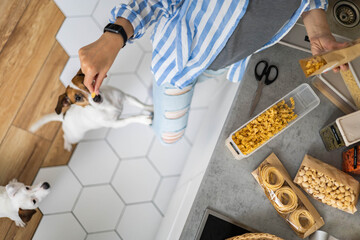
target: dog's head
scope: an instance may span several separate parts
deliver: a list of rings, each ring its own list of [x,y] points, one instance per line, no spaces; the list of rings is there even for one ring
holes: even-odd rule
[[[6,191],[13,204],[19,208],[26,210],[32,209],[36,209],[41,201],[48,195],[50,191],[50,187],[49,183],[45,182],[43,182],[33,186],[27,186],[24,184],[19,182],[15,179],[14,179],[7,185],[6,186]]]
[[[58,115],[62,112],[64,107],[68,107],[73,104],[75,104],[84,107],[92,103],[91,99],[92,101],[91,95],[89,91],[84,84],[84,80],[85,76],[80,69],[76,75],[74,77],[71,82],[71,83],[66,89],[65,93],[59,96],[56,108],[55,107],[55,111]],[[98,95],[92,100],[95,102],[100,103],[102,99],[100,95]]]

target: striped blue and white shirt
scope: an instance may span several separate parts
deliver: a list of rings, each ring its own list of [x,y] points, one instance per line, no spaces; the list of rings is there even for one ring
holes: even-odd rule
[[[224,47],[227,41],[234,31],[238,23],[244,15],[248,6],[249,0],[207,0],[202,1],[190,0],[129,0],[129,4],[121,4],[113,9],[111,13],[112,15],[111,22],[115,22],[117,17],[122,17],[130,21],[134,29],[134,34],[130,42],[143,36],[146,30],[150,25],[155,24],[151,39],[153,48],[151,69],[158,84],[168,82],[175,86],[182,88],[192,83],[212,62]],[[274,35],[272,39],[256,52],[258,52],[275,44],[290,31],[303,12],[318,8],[326,9],[328,4],[327,0],[301,0],[300,7],[280,30]],[[227,77],[231,82],[239,82],[242,78],[251,55],[230,66]]]

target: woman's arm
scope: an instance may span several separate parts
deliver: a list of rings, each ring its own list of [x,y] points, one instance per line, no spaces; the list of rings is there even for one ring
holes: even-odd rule
[[[181,5],[179,0],[162,0],[158,1],[140,0],[130,0],[128,4],[120,4],[111,11],[112,17],[111,21],[123,27],[130,41],[141,37],[149,26],[163,17],[171,17]],[[105,32],[98,40],[84,47],[79,50],[79,56],[82,70],[85,75],[84,83],[91,93],[95,92],[98,95],[100,85],[101,85],[108,71],[112,65],[116,57],[123,45],[123,41],[122,36],[114,33]]]
[[[303,21],[307,31],[310,41],[312,54],[315,55],[328,51],[336,49],[341,48],[347,45],[347,43],[340,43],[336,41],[334,37],[331,33],[326,17],[326,12],[322,9],[313,9],[302,14]],[[343,65],[333,71],[337,72],[341,69],[345,71],[348,67],[347,65]]]
[[[105,78],[108,71],[112,65],[117,55],[124,44],[124,41],[121,35],[114,33],[109,32],[105,32],[99,39],[92,43],[86,46],[82,47],[79,51],[79,57],[80,59],[82,72],[85,73],[84,84],[92,94],[94,91],[97,95],[99,92],[99,88]],[[123,27],[129,39],[134,33],[134,29],[129,21],[123,18],[118,18],[115,23]],[[95,84],[92,83],[95,79]]]

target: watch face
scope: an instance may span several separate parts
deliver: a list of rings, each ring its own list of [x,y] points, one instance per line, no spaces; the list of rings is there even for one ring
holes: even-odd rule
[[[104,28],[104,32],[106,32],[106,31],[119,34],[123,37],[124,41],[124,47],[127,41],[127,36],[125,31],[123,27],[120,25],[110,23]]]
[[[120,31],[121,28],[122,30],[122,26],[114,24],[108,24],[105,28],[106,31],[110,31],[112,32],[119,33]]]

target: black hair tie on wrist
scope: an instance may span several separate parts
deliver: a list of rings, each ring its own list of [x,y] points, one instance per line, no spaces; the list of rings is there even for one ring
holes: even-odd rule
[[[124,29],[121,25],[113,24],[114,23],[110,23],[106,25],[104,29],[104,33],[106,32],[110,32],[114,33],[119,34],[122,36],[124,42],[123,47],[126,45],[127,39],[128,41],[127,35]]]

